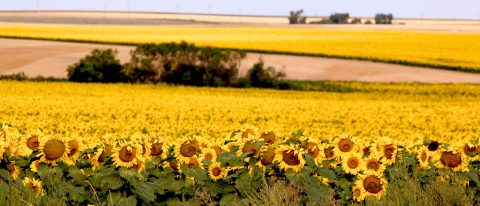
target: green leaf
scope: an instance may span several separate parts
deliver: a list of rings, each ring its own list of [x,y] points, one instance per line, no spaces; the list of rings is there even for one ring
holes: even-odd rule
[[[226,206],[237,205],[235,206],[242,205],[247,205],[244,200],[243,200],[235,194],[225,194],[227,195],[222,195],[224,196],[220,199],[219,204],[221,206]]]
[[[72,185],[68,184],[65,185],[65,186],[71,200],[79,202],[82,202],[86,200],[90,194],[86,192],[84,187],[76,187]]]
[[[101,190],[105,191],[112,190],[116,190],[123,186],[124,185],[124,181],[120,178],[120,176],[112,174],[104,177],[100,180],[100,186]]]
[[[107,205],[122,206],[126,206],[137,205],[137,201],[135,197],[136,196],[130,196],[127,198],[123,196],[119,193],[118,192],[116,193],[110,193],[108,197],[108,200]]]
[[[478,187],[480,184],[480,180],[478,174],[473,172],[460,172],[462,173],[457,173],[457,176],[466,180],[475,182],[475,183]]]
[[[236,182],[235,187],[242,195],[247,196],[254,195],[252,194],[256,193],[263,183],[262,176],[260,170],[255,170],[253,175],[252,175],[248,173],[244,173],[240,174]]]
[[[337,180],[337,177],[334,171],[328,169],[322,168],[318,168],[318,170],[317,171],[319,175],[328,179],[330,181],[328,182],[333,182]]]
[[[174,175],[172,174],[159,173],[158,176],[158,178],[153,182],[156,192],[160,194],[164,194],[169,191],[175,191],[173,187],[175,180]],[[178,189],[182,189],[180,188],[175,188]]]
[[[82,184],[84,180],[84,175],[81,171],[81,170],[73,166],[69,168],[68,177],[72,178],[72,182],[75,184]]]
[[[11,179],[10,175],[8,171],[4,169],[0,169],[0,177],[5,180],[8,181],[12,180]]]

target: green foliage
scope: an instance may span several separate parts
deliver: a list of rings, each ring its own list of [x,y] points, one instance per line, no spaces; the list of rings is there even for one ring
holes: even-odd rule
[[[362,24],[362,22],[361,18],[353,18],[350,23],[353,24]]]
[[[388,14],[380,13],[375,15],[375,24],[392,24],[393,19],[393,15],[392,14]]]
[[[68,77],[69,81],[78,82],[101,82],[106,83],[119,82],[126,81],[122,71],[122,67],[119,60],[115,58],[118,52],[116,50],[108,49],[105,50],[95,49],[90,54],[83,58],[78,62],[68,67],[67,72]]]
[[[245,57],[245,53],[219,49],[208,47],[198,47],[193,44],[189,44],[185,42],[180,43],[152,44],[147,44],[139,45],[131,54],[131,62],[125,65],[125,73],[131,82],[152,83],[164,82],[183,85],[206,86],[233,86],[236,82],[240,60]]]
[[[290,16],[288,17],[290,25],[291,24],[305,24],[307,19],[307,18],[302,16],[304,11],[303,12],[303,9],[296,11],[292,11],[290,12]]]
[[[290,89],[289,85],[283,80],[286,76],[284,72],[276,71],[274,67],[269,67],[265,68],[264,62],[261,60],[257,63],[248,71],[244,81],[247,85],[240,85],[243,87],[247,87],[249,86],[254,87],[267,88]]]
[[[349,13],[333,13],[335,14],[331,14],[329,18],[331,22],[332,21],[335,24],[347,24],[350,17]]]

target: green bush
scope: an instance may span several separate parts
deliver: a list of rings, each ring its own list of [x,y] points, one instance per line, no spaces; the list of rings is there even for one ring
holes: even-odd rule
[[[95,49],[90,54],[83,58],[77,63],[68,67],[67,71],[69,81],[80,82],[102,82],[106,83],[119,82],[125,81],[124,75],[122,69],[120,62],[116,57],[118,52],[116,50],[108,49],[105,50]]]
[[[355,18],[349,23],[354,24],[362,24],[362,22],[361,18]]]
[[[393,16],[392,14],[386,14],[380,13],[375,15],[375,23],[378,24],[392,24]]]
[[[185,42],[180,43],[152,44],[139,45],[132,53],[131,62],[125,65],[125,73],[131,82],[156,83],[160,81],[175,84],[201,86],[232,86],[236,84],[238,73],[238,69],[241,59],[245,58],[245,53],[208,47],[198,47],[193,44],[189,44]]]
[[[290,12],[290,16],[288,17],[290,25],[291,24],[305,24],[307,19],[307,18],[302,16],[303,12],[303,10],[299,10],[297,11],[292,11]]]
[[[333,13],[335,14],[331,14],[329,18],[333,23],[338,24],[347,24],[349,19],[350,18],[349,13]]]
[[[254,87],[267,88],[279,88],[284,89],[288,88],[287,83],[283,81],[286,76],[284,72],[280,72],[276,71],[273,67],[267,67],[266,69],[264,63],[261,59],[258,63],[254,64],[252,68],[247,72],[248,86]]]

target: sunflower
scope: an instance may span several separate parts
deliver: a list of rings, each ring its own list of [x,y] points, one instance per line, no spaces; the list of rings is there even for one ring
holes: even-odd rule
[[[371,156],[364,160],[364,164],[363,170],[366,171],[371,171],[376,173],[379,174],[383,173],[383,172],[386,168],[387,167],[383,164],[381,162],[379,157],[375,155],[371,155]]]
[[[379,199],[386,194],[387,182],[387,181],[378,174],[376,173],[367,171],[364,175],[359,175],[359,179],[357,180],[356,185],[358,185],[361,192],[364,192],[365,197],[368,196],[372,196],[378,199]]]
[[[144,162],[144,160],[142,154],[142,146],[131,142],[122,141],[118,146],[112,149],[112,159],[115,165],[118,167],[132,168],[140,162]]]
[[[271,131],[263,133],[260,137],[261,138],[264,140],[266,146],[267,145],[271,145],[276,144],[279,140],[279,138],[274,132]]]
[[[68,146],[67,157],[65,161],[67,164],[71,165],[75,164],[76,160],[77,160],[81,153],[84,148],[84,144],[81,141],[79,137],[75,135],[67,140],[66,143]]]
[[[7,164],[6,168],[8,171],[11,177],[16,180],[18,177],[21,171],[19,167],[13,162],[9,163],[11,164]]]
[[[438,141],[430,141],[428,145],[428,150],[432,152],[437,150],[438,148],[439,150],[440,144]]]
[[[199,159],[196,158],[196,157],[192,157],[186,162],[184,163],[186,163],[188,168],[202,168],[202,166],[199,160]]]
[[[217,157],[217,153],[216,153],[215,149],[211,148],[203,148],[199,158],[203,161],[204,160],[215,161]]]
[[[459,150],[463,152],[471,161],[479,160],[480,159],[479,154],[480,150],[480,146],[471,144],[472,143],[463,143],[459,145]]]
[[[254,144],[256,143],[252,141],[254,140],[247,139],[249,140],[244,140],[240,141],[239,146],[239,150],[236,152],[237,156],[240,156],[246,153],[252,153],[250,154],[254,156],[258,154],[259,154],[261,147]]]
[[[363,201],[365,198],[365,191],[362,185],[363,184],[355,184],[352,188],[352,196],[354,201],[359,202]]]
[[[453,170],[451,171],[457,172],[461,171],[464,172],[468,172],[468,159],[466,155],[460,152],[452,150],[444,149],[436,153],[434,157],[435,161],[435,166],[438,168],[443,168],[445,169],[449,168]]]
[[[209,167],[209,175],[212,180],[216,181],[226,176],[227,172],[228,171],[224,168],[222,168],[219,162],[215,162],[215,161],[211,163]]]
[[[430,169],[429,161],[431,157],[431,153],[426,146],[423,146],[418,149],[416,156],[418,160],[419,166],[422,169]]]
[[[235,134],[233,138],[236,140],[248,139],[252,138],[255,139],[258,132],[258,129],[252,126],[247,126],[245,127]]]
[[[35,173],[39,172],[38,171],[38,168],[41,163],[39,160],[37,160],[33,161],[30,165],[30,170]]]
[[[66,143],[64,139],[59,137],[47,136],[49,137],[46,137],[41,139],[39,149],[40,147],[41,153],[37,156],[41,156],[40,161],[55,165],[58,162],[66,159],[67,157],[67,151],[69,151],[69,147]]]
[[[357,152],[355,151],[359,148],[358,147],[355,143],[353,138],[351,137],[338,137],[333,143],[334,148],[334,152],[338,155],[342,156],[343,155],[352,152]]]
[[[170,161],[164,161],[163,164],[163,168],[165,168],[169,167],[176,171],[180,171],[180,166],[177,160],[174,160]]]
[[[27,156],[31,155],[34,151],[38,149],[40,145],[40,136],[36,134],[31,134],[22,137],[20,147],[20,155],[23,156]]]
[[[175,145],[175,154],[180,163],[188,163],[192,157],[196,157],[197,153],[199,153],[201,144],[197,137],[190,136],[186,136],[181,139],[178,144]]]
[[[379,155],[383,164],[390,165],[394,163],[396,158],[397,150],[397,145],[389,138],[387,137],[383,137],[376,140],[375,145],[375,153]]]
[[[360,154],[356,153],[351,153],[349,154],[344,156],[342,160],[342,167],[345,172],[349,174],[356,175],[362,170],[362,165],[364,164]]]
[[[306,153],[312,157],[315,161],[318,165],[319,164],[323,161],[324,157],[322,155],[320,144],[319,145],[318,141],[310,139],[310,140],[307,141],[303,148],[305,149]]]
[[[296,172],[298,172],[303,168],[305,164],[305,160],[303,158],[303,153],[304,153],[301,149],[297,148],[292,145],[281,145],[277,150],[277,152],[274,161],[278,163],[281,169],[285,170],[290,169],[291,169]]]
[[[90,161],[91,159],[92,167],[94,170],[98,168],[105,163],[107,159],[111,154],[112,147],[110,146],[108,146],[104,148],[99,148],[93,155],[92,154],[90,159],[89,157]]]
[[[34,178],[32,178],[26,177],[25,179],[24,177],[23,184],[24,186],[29,189],[38,196],[44,196],[44,191],[42,186],[42,182]]]
[[[260,158],[258,162],[257,161],[257,166],[261,168],[263,168],[266,166],[270,165],[274,162],[276,154],[275,148],[272,146],[262,149],[262,153],[260,154]]]
[[[157,139],[155,139],[151,141],[149,147],[150,147],[149,151],[150,151],[149,153],[151,157],[159,157],[162,159],[166,159],[167,157],[167,150],[166,143]]]

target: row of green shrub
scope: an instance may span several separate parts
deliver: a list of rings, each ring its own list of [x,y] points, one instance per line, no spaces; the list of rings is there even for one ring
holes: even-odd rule
[[[239,69],[241,60],[246,56],[245,52],[219,49],[210,47],[200,47],[184,42],[179,43],[149,44],[138,45],[135,50],[131,51],[131,58],[129,62],[122,65],[116,57],[117,51],[110,49],[103,50],[95,49],[88,55],[67,69],[69,81],[80,82],[95,82],[112,83],[119,82],[142,83],[151,83],[155,84],[161,82],[182,85],[225,87],[255,87],[288,89],[288,84],[284,81],[285,75],[283,72],[278,72],[272,67],[266,67],[261,60],[250,69],[244,77],[239,77]]]
[[[362,24],[362,23],[368,24],[372,24],[374,23],[370,20],[363,22],[361,18],[351,18],[349,13],[333,13],[327,18],[322,19],[317,21],[312,21],[308,23],[311,24]],[[307,22],[307,17],[302,16],[303,14],[303,10],[298,10],[300,11],[292,11],[290,12],[290,16],[288,17],[290,24],[306,24]],[[379,13],[374,16],[375,24],[392,24],[393,19],[393,15],[391,14],[390,14]]]

